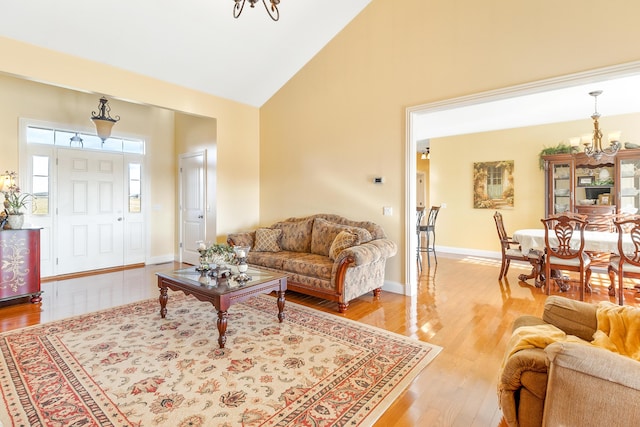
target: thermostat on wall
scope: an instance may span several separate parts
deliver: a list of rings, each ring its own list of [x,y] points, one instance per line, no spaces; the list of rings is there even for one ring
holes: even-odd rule
[[[374,177],[373,179],[373,183],[376,184],[380,184],[384,183],[384,178],[382,177]]]

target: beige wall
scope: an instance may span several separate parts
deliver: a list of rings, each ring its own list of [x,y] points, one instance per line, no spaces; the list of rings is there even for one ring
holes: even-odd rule
[[[594,0],[515,2],[508,0],[489,0],[481,2],[406,0],[399,6],[397,0],[375,0],[274,96],[260,110],[114,68],[98,64],[6,39],[0,37],[0,72],[116,99],[151,105],[217,120],[218,239],[230,231],[251,228],[287,217],[320,212],[333,212],[355,219],[368,219],[380,223],[401,248],[405,247],[405,112],[407,107],[640,59],[636,45],[630,41],[640,39],[640,26],[636,25],[640,4],[626,0],[612,0],[605,5]],[[0,134],[3,151],[0,168],[16,169],[17,153],[15,135],[3,125]],[[387,280],[405,284],[403,252],[388,263]],[[469,235],[463,246],[472,248],[479,239]],[[385,185],[372,185],[373,176],[385,176]],[[392,206],[394,215],[382,217],[382,206]],[[437,168],[434,150],[430,167]],[[160,154],[175,159],[177,152]]]
[[[402,251],[387,264],[387,280],[404,284],[405,211],[405,112],[407,107],[637,60],[640,54],[632,40],[640,39],[640,28],[635,21],[640,12],[640,3],[623,0],[613,0],[606,5],[594,0],[519,2],[507,0],[468,1],[428,0],[375,0],[261,108],[261,222],[268,223],[283,217],[329,211],[355,219],[367,219],[380,223]],[[526,191],[533,193],[540,176],[533,161],[532,178],[517,177],[516,185],[532,186]],[[438,160],[433,149],[431,168],[455,167],[451,157]],[[481,239],[470,233],[459,242],[466,247],[479,247]],[[385,176],[386,182],[382,187],[371,184],[370,178],[375,175]],[[394,216],[382,216],[382,206],[393,206]],[[452,210],[450,205],[437,220],[443,223]],[[444,232],[439,230],[437,244],[444,244]],[[432,169],[431,191],[437,186]],[[516,165],[524,174],[526,169],[520,160]],[[449,184],[441,177],[439,182],[445,190]],[[510,147],[518,141],[508,141],[502,147]],[[436,162],[450,162],[439,167]],[[494,244],[486,241],[487,249]]]
[[[441,211],[438,217],[438,244],[457,250],[466,249],[500,251],[493,219],[494,209],[473,209],[473,162],[514,160],[514,181],[515,191],[514,208],[501,210],[508,232],[521,228],[541,228],[540,219],[544,217],[545,190],[544,185],[544,172],[539,169],[538,157],[542,148],[556,146],[559,142],[570,143],[570,138],[588,135],[593,128],[592,120],[587,116],[584,120],[459,136],[432,139],[431,192],[433,203],[447,203],[447,209]],[[640,113],[608,117],[603,115],[599,123],[605,135],[621,130],[621,141],[640,142]],[[451,164],[458,165],[452,169]]]
[[[174,111],[216,120],[217,141],[209,147],[216,152],[217,208],[216,212],[217,236],[206,236],[213,240],[224,240],[228,232],[254,227],[259,221],[259,110],[252,107],[138,75],[133,73],[0,37],[0,73],[43,83],[59,89],[22,93],[18,90],[2,91],[3,100],[0,104],[0,169],[18,170],[17,118],[25,116],[65,122],[90,129],[92,125],[87,116],[96,108],[99,95],[109,96],[113,111],[122,117],[113,132],[129,132],[150,138],[148,161],[152,182],[151,206],[155,209],[151,221],[151,249],[163,253],[171,252],[176,238],[174,228],[166,225],[176,223],[176,160],[179,152],[192,151],[202,146],[201,142],[182,141],[177,148],[174,143]],[[160,107],[138,115],[132,112],[147,106]],[[163,143],[153,145],[158,139]]]

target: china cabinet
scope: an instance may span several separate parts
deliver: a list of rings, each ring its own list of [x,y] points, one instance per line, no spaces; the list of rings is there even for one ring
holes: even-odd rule
[[[637,213],[640,207],[640,149],[622,150],[612,157],[605,156],[598,161],[582,153],[572,154],[560,154],[544,156],[546,198],[545,203],[545,216],[565,212],[574,212],[586,215],[590,223],[590,229],[603,230],[611,229],[613,215],[620,213]]]
[[[13,230],[12,229],[0,231],[0,301],[8,300],[30,296],[33,304],[41,301],[40,261],[40,229],[19,229]]]

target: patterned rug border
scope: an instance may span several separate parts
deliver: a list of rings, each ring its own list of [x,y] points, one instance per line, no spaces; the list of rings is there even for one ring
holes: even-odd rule
[[[364,331],[400,344],[416,347],[414,356],[415,362],[406,372],[402,372],[402,376],[398,381],[386,386],[391,388],[384,397],[373,408],[367,407],[367,415],[357,424],[350,425],[369,425],[374,423],[408,387],[425,367],[442,351],[442,347],[389,331],[357,321],[341,317],[336,314],[320,311],[310,307],[287,301],[285,307],[286,321],[294,322],[298,326],[312,329],[318,333],[328,335],[320,325],[327,322],[344,324],[345,328],[337,327],[331,330],[339,333],[343,328],[346,333],[349,329]],[[106,320],[116,315],[121,316],[137,316],[146,315],[159,311],[159,304],[157,298],[150,298],[115,307],[56,320],[38,325],[21,328],[6,332],[0,333],[1,339],[28,331],[40,335],[53,334],[64,329],[81,328],[86,321],[97,322]],[[273,296],[261,295],[242,303],[260,309],[260,305],[276,303]],[[172,302],[195,299],[185,296],[180,293],[172,293],[170,297]],[[311,322],[303,322],[297,317],[305,317],[297,315],[296,310],[315,320]],[[241,304],[230,307],[230,316]],[[365,347],[366,343],[359,341],[350,342]],[[340,339],[349,342],[350,336],[341,336]]]

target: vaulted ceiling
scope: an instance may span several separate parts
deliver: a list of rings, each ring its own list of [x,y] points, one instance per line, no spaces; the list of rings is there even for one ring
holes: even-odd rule
[[[280,0],[280,21],[272,21],[260,0],[252,9],[247,2],[239,19],[233,19],[234,0],[113,0],[98,2],[83,0],[30,0],[11,2],[10,6],[5,4],[0,15],[0,35],[13,39],[106,64],[256,107],[261,106],[274,94],[359,13],[369,4],[372,0]]]

